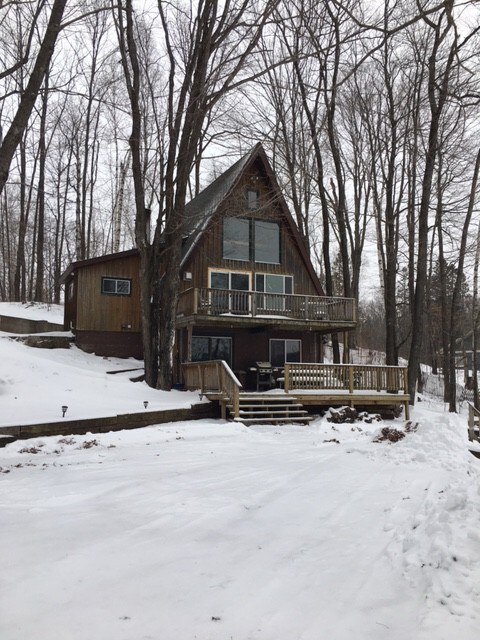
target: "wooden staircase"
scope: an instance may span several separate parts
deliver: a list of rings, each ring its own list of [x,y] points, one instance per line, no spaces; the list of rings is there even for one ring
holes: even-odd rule
[[[239,391],[243,387],[226,362],[222,360],[187,363],[183,363],[183,367],[186,389],[200,390],[200,394],[205,395],[211,400],[218,401],[220,405],[222,418],[226,418],[228,413],[230,418],[245,425],[256,424],[281,424],[298,423],[307,424],[313,419],[303,407],[296,397],[285,393],[249,393]]]
[[[233,404],[227,404],[227,408],[235,421],[240,422],[246,425],[257,424],[286,424],[295,423],[308,424],[313,418],[294,397],[283,394],[275,394],[270,395],[263,393],[240,393],[239,398],[239,409],[237,417],[234,415]]]

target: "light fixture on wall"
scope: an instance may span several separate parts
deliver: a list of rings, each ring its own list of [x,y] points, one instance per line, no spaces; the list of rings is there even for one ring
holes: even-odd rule
[[[146,399],[146,401],[143,401],[144,408],[147,409],[149,403]]]
[[[66,411],[67,413],[68,406],[66,405],[62,405],[61,409],[62,411],[62,417],[65,417]]]

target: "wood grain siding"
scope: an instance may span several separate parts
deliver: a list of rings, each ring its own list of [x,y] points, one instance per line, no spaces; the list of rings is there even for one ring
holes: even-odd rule
[[[298,249],[297,241],[292,236],[292,231],[283,214],[282,207],[270,188],[268,178],[262,172],[259,166],[254,165],[241,181],[237,188],[222,204],[184,267],[183,272],[192,272],[192,281],[182,283],[182,290],[192,287],[209,287],[208,274],[211,269],[224,269],[232,271],[243,271],[257,273],[292,275],[294,279],[294,294],[318,295],[318,291],[313,282]],[[232,216],[243,218],[271,220],[280,224],[280,264],[272,264],[260,262],[227,259],[223,259],[223,219]],[[248,210],[246,194],[248,189],[255,189],[259,194],[258,209]]]
[[[140,332],[113,332],[103,331],[77,331],[75,335],[75,343],[79,348],[88,353],[94,353],[99,356],[110,356],[124,358],[132,358],[143,359],[142,337]]]
[[[125,258],[86,266],[78,270],[76,275],[78,299],[82,301],[77,308],[77,317],[76,330],[81,331],[139,332],[141,332],[139,282],[139,270],[140,264],[138,256],[130,256]],[[118,295],[109,295],[101,293],[102,277],[124,278],[131,280],[131,292],[130,296]]]

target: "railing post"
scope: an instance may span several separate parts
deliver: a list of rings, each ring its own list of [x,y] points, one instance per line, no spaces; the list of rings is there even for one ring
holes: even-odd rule
[[[217,362],[216,365],[217,379],[217,383],[218,389],[221,393],[225,393],[224,374],[224,370],[221,362]]]
[[[249,292],[248,295],[249,295],[251,300],[250,304],[252,317],[255,317],[256,315],[257,300],[256,295],[254,292]]]
[[[200,387],[201,394],[203,395],[205,387],[204,386],[204,370],[203,368],[199,363],[198,368],[198,372]]]
[[[349,393],[352,394],[354,389],[353,390],[354,384],[353,367],[354,366],[349,364],[348,366],[348,370],[349,388]]]
[[[233,398],[232,400],[234,417],[239,417],[239,389],[237,385],[235,383],[233,390]]]
[[[289,385],[290,369],[289,365],[285,363],[284,366],[284,391],[285,393],[289,393]]]
[[[198,294],[199,296],[198,290],[199,289],[195,288],[193,290],[193,313],[195,316],[198,312]]]

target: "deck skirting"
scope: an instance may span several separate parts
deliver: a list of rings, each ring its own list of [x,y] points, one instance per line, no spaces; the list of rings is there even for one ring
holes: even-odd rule
[[[305,391],[292,389],[291,392],[303,405],[325,406],[334,405],[347,405],[352,407],[359,406],[375,406],[398,405],[403,405],[405,412],[405,419],[409,421],[409,404],[410,398],[409,394],[399,394],[383,392],[361,393],[335,392],[330,391],[305,393]]]

